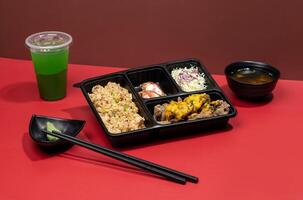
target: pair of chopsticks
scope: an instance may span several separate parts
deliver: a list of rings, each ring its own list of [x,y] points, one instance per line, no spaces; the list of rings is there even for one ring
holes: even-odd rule
[[[184,184],[188,181],[194,183],[198,183],[199,178],[173,169],[172,169],[147,161],[121,152],[116,151],[88,142],[66,134],[62,134],[58,132],[54,131],[50,132],[45,130],[40,130],[45,133],[70,142],[74,144],[78,145],[91,150],[102,154],[121,161],[137,167],[153,173],[163,177],[168,178],[167,179],[180,184]]]

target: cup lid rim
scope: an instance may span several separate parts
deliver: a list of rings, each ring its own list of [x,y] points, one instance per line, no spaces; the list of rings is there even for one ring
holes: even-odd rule
[[[72,36],[64,32],[58,31],[42,31],[44,32],[40,32],[34,33],[28,36],[25,41],[26,45],[31,49],[40,50],[47,50],[60,49],[69,46],[72,42]],[[67,39],[64,43],[56,45],[52,45],[42,46],[35,44],[33,44],[31,40],[35,37],[41,35],[45,35],[47,34],[56,34],[65,36]]]

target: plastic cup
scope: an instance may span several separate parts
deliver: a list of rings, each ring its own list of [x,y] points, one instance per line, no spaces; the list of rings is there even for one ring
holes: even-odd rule
[[[55,31],[47,31],[33,34],[26,38],[25,43],[29,48],[31,53],[32,61],[33,62],[39,91],[40,97],[45,100],[51,101],[61,99],[66,96],[67,75],[67,71],[69,52],[69,47],[72,41],[72,37],[66,33]]]

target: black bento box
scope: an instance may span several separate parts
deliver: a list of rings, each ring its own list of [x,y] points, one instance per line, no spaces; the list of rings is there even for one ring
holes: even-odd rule
[[[151,141],[158,138],[163,138],[185,134],[190,134],[190,132],[204,132],[209,129],[225,127],[227,125],[229,118],[236,116],[236,109],[227,98],[202,63],[196,59],[189,59],[185,60],[169,62],[137,68],[101,76],[90,78],[74,85],[75,87],[80,87],[90,107],[111,143],[114,147],[130,145]],[[139,114],[145,118],[145,124],[146,128],[115,134],[109,132],[103,122],[91,100],[88,93],[91,93],[92,89],[95,85],[105,86],[109,82],[119,83],[121,87],[126,88],[132,95],[133,101],[139,109]],[[199,119],[193,120],[181,121],[169,124],[162,124],[157,122],[153,116],[153,107],[158,104],[168,103],[171,100],[175,100],[179,97],[184,98],[192,94],[196,94],[199,93],[204,93],[209,94],[212,100],[223,100],[230,104],[230,110],[228,114],[220,116]],[[172,70],[175,68],[191,67],[193,65],[197,67],[200,73],[204,73],[204,77],[207,85],[207,89],[191,92],[184,92],[170,75]],[[138,94],[138,86],[146,81],[151,81],[159,84],[161,88],[167,96],[145,99]]]

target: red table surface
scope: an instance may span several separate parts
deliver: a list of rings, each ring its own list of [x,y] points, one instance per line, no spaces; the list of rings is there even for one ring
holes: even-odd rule
[[[28,133],[28,125],[32,114],[38,114],[77,119],[83,119],[87,122],[79,137],[107,147],[111,147],[103,132],[89,108],[80,90],[72,87],[72,84],[87,78],[123,70],[118,68],[77,65],[69,64],[68,79],[68,90],[67,97],[62,100],[53,102],[43,101],[39,98],[32,63],[27,61],[0,58],[1,77],[0,82],[1,135],[0,144],[0,156],[1,160],[0,171],[0,199],[92,199],[183,199],[205,199],[209,200],[228,199],[237,200],[264,199],[268,200],[303,199],[303,165],[302,154],[303,150],[302,119],[303,108],[302,104],[303,81],[280,80],[274,92],[274,97],[270,103],[248,103],[237,99],[231,92],[226,84],[224,76],[220,75],[214,75],[215,79],[238,110],[238,115],[229,121],[233,128],[227,131],[217,131],[213,134],[203,135],[203,134],[155,142],[126,149],[120,151],[198,176],[201,181],[197,184],[189,183],[185,185],[180,185],[155,176],[120,162],[76,146],[63,153],[55,155],[48,155],[41,152],[31,140]]]

